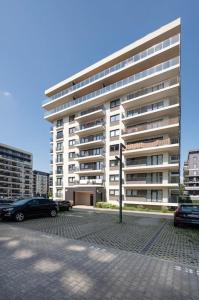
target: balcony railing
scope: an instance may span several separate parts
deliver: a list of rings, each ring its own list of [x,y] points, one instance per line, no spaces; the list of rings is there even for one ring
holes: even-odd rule
[[[83,116],[90,113],[100,110],[104,110],[104,106],[102,105],[98,106],[96,106],[89,109],[81,112],[79,116]]]
[[[141,142],[129,144],[126,145],[126,150],[133,150],[145,148],[148,148],[161,146],[174,144],[178,144],[179,142],[178,138],[176,137],[176,138],[169,139],[171,138],[169,138],[160,140],[156,140],[152,142]]]
[[[99,125],[103,125],[105,124],[103,120],[95,120],[97,121],[90,122],[83,124],[82,124],[76,128],[77,131],[82,130],[88,129]]]
[[[85,138],[81,138],[81,139],[76,141],[76,144],[83,144],[95,141],[101,141],[105,140],[105,137],[103,136],[90,136],[92,137]]]
[[[98,171],[96,170],[103,171],[104,169],[104,165],[96,167],[90,166],[86,167],[86,168],[77,167],[76,166],[75,171]]]
[[[166,126],[172,125],[178,123],[178,119],[177,117],[175,118],[171,118],[166,120],[158,121],[153,122],[140,125],[138,125],[130,127],[123,131],[123,135],[124,134],[134,133],[142,131],[149,130]]]
[[[173,78],[162,82],[159,82],[158,84],[150,86],[150,87],[143,88],[132,93],[126,95],[121,98],[122,102],[129,101],[127,100],[132,100],[139,97],[158,91],[176,84],[178,83],[178,78],[176,77]]]
[[[158,102],[144,106],[141,107],[137,109],[134,109],[126,112],[128,113],[124,114],[123,113],[123,118],[133,117],[136,116],[141,115],[148,112],[154,112],[159,110],[163,108],[166,108],[170,106],[174,105],[178,103],[178,97],[170,97],[172,98],[160,99]],[[165,102],[165,100],[168,100],[168,102]]]
[[[104,155],[104,151],[101,151],[97,152],[93,152],[79,153],[81,154],[76,153],[76,157],[84,157],[91,156]]]
[[[126,183],[129,184],[160,184],[164,183],[162,181],[162,179],[158,180],[154,180],[146,179],[145,177],[141,178],[139,177],[137,178],[135,177],[131,180],[126,180]]]
[[[63,151],[63,146],[61,147],[56,147],[56,151]]]
[[[179,40],[179,34],[178,34],[159,43],[143,51],[138,53],[123,61],[92,76],[82,81],[67,88],[60,92],[55,94],[42,102],[42,104],[45,104],[59,98],[64,96],[81,88],[102,78],[115,72],[123,69],[128,66],[130,66],[147,57],[152,55],[157,52],[170,46],[178,42]]]
[[[77,184],[85,185],[89,184],[93,184],[98,185],[96,184],[100,185],[103,184],[103,179],[87,179],[83,180],[84,179],[77,181],[74,182]]]
[[[102,96],[107,93],[115,90],[119,88],[122,88],[139,80],[151,75],[156,75],[154,74],[168,69],[178,64],[179,64],[179,57],[176,57],[169,60],[154,66],[141,72],[131,75],[131,76],[114,83],[105,87],[88,94],[74,100],[72,100],[55,108],[45,112],[44,115],[46,116],[50,116],[50,115],[61,111],[79,104],[84,103],[84,102],[96,97],[101,96]]]

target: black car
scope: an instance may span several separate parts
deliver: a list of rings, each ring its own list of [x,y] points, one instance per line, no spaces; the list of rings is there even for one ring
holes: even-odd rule
[[[9,205],[2,207],[0,211],[0,217],[3,219],[13,219],[16,221],[20,222],[24,220],[26,218],[39,216],[48,215],[52,217],[54,217],[57,215],[58,209],[57,205],[54,201],[46,199],[40,198],[30,198],[32,199],[27,199],[19,200]]]
[[[69,211],[69,209],[72,209],[72,205],[70,201],[64,200],[62,201],[57,201],[58,206],[60,211]]]
[[[199,226],[199,204],[180,204],[176,210],[174,214],[174,226],[178,226],[180,224],[198,224]]]

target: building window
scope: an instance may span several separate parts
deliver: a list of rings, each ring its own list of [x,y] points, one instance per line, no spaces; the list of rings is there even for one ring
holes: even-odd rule
[[[110,108],[112,108],[120,106],[120,99],[118,98],[119,99],[112,100],[110,103]]]
[[[109,195],[112,196],[119,196],[119,190],[109,190]]]
[[[69,158],[74,158],[75,156],[75,152],[69,152],[68,156],[69,154]]]
[[[120,131],[121,130],[118,129],[110,131],[110,137],[114,137],[119,136]]]
[[[68,180],[69,183],[74,183],[74,181],[75,177],[69,177]]]
[[[75,119],[75,113],[74,115],[70,115],[69,118],[69,123],[73,122]]]
[[[61,186],[62,186],[62,178],[57,178],[56,185]]]
[[[69,134],[74,134],[75,132],[75,127],[71,127],[70,129],[69,127]]]
[[[113,144],[115,145],[110,145],[110,152],[120,151],[119,150],[119,144]]]
[[[58,131],[57,133],[57,137],[56,138],[58,139],[63,138],[63,131]]]
[[[117,115],[110,116],[110,122],[113,123],[111,122],[116,122],[120,120],[120,114],[115,114]]]
[[[60,127],[63,126],[63,119],[59,119],[58,121],[57,119],[56,126],[56,127]]]
[[[59,174],[63,174],[63,167],[61,166],[57,166],[57,172],[55,173]]]
[[[63,142],[61,142],[57,143],[57,145],[56,150],[59,151],[63,149]]]
[[[119,174],[113,174],[115,175],[110,175],[109,178],[110,178],[110,182],[115,182],[119,181]]]
[[[110,167],[113,167],[118,166],[118,162],[119,164],[118,160],[114,159],[116,160],[110,160]]]
[[[133,190],[127,189],[126,192],[126,196],[129,197],[142,197],[146,198],[147,196],[147,190]]]
[[[71,146],[75,145],[75,139],[71,140],[69,140],[69,146]]]
[[[55,161],[59,162],[63,162],[63,154],[57,154],[57,160]]]
[[[71,172],[75,171],[75,164],[72,164],[68,166],[69,172]]]

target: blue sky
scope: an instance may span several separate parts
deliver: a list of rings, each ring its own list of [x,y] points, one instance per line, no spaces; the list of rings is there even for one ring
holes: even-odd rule
[[[43,94],[45,89],[74,73],[119,49],[180,16],[182,20],[182,162],[186,158],[188,150],[194,148],[199,148],[199,98],[197,89],[199,84],[198,76],[199,64],[199,2],[191,0],[144,1],[124,0],[44,0],[40,1],[22,0],[0,0],[0,7],[0,142],[23,148],[33,153],[34,157],[34,168],[49,172],[49,123],[43,120],[43,112],[41,108],[41,102],[45,98]]]

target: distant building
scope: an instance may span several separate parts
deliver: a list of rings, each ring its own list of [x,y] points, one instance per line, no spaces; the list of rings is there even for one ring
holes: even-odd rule
[[[32,154],[21,149],[16,148],[8,145],[0,144],[0,198],[9,199],[29,197],[33,196],[32,195]]]
[[[33,173],[33,196],[37,196],[48,197],[49,185],[49,173],[44,172],[36,170],[34,170]]]
[[[185,191],[187,195],[189,195],[191,200],[199,200],[199,149],[195,150],[193,150],[189,151],[188,158],[188,159],[184,164],[184,179]]]

